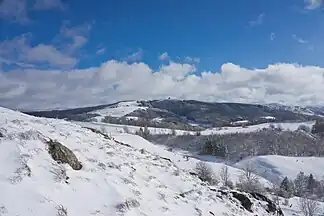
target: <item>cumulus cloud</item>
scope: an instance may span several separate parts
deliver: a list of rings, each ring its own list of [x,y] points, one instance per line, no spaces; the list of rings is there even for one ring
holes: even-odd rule
[[[92,26],[91,24],[87,23],[77,26],[71,26],[66,23],[64,23],[60,29],[60,33],[54,37],[53,43],[48,44],[40,43],[36,45],[32,45],[31,41],[34,36],[30,33],[23,34],[19,36],[9,39],[0,42],[0,62],[9,65],[16,65],[22,67],[31,67],[36,68],[40,66],[40,65],[67,69],[68,68],[73,68],[78,62],[79,51],[85,46],[88,40],[88,36]]]
[[[22,71],[17,69],[4,73],[0,73],[0,97],[1,105],[13,108],[28,109],[41,109],[74,107],[108,103],[120,100],[155,99],[171,97],[181,99],[193,99],[207,101],[257,103],[278,103],[306,105],[322,104],[324,100],[324,68],[281,63],[258,69],[247,69],[231,63],[226,63],[222,65],[219,71],[207,71],[197,74],[197,70],[194,65],[172,62],[160,66],[159,70],[154,70],[144,63],[129,63],[120,61],[110,60],[97,67],[69,71],[53,70],[26,69]]]
[[[77,59],[59,50],[52,45],[46,44],[40,44],[33,46],[30,43],[30,38],[33,36],[29,33],[14,38],[9,40],[1,41],[0,44],[0,57],[3,63],[11,64],[24,65],[32,65],[33,67],[37,67],[41,63],[56,67],[73,67],[77,64]]]

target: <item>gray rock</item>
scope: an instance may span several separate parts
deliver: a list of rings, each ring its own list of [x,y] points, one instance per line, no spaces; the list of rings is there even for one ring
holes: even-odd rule
[[[70,165],[74,170],[80,170],[82,167],[82,165],[77,158],[73,152],[68,148],[57,141],[52,140],[50,139],[47,143],[49,148],[48,149],[49,154],[50,154],[55,161],[59,163],[66,163]]]

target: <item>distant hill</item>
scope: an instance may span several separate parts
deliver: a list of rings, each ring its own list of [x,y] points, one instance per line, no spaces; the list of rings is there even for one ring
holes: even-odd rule
[[[257,104],[229,103],[211,103],[192,100],[173,100],[132,101],[125,101],[111,104],[63,110],[39,111],[25,113],[36,116],[81,121],[103,121],[108,123],[134,125],[141,126],[147,125],[157,127],[167,127],[171,128],[192,130],[209,127],[213,127],[246,125],[250,125],[271,122],[298,122],[322,119],[324,115],[324,109],[317,107],[293,107],[276,104],[261,105]]]

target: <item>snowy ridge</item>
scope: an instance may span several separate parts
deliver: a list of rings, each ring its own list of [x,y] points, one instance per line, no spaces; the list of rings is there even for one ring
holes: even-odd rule
[[[0,190],[2,194],[0,198],[0,215],[22,215],[26,216],[57,215],[58,211],[66,210],[68,216],[108,215],[110,216],[119,215],[131,216],[136,215],[187,215],[272,215],[266,212],[264,203],[253,200],[252,212],[248,211],[241,207],[239,201],[224,195],[210,188],[195,176],[189,174],[187,169],[193,161],[184,162],[181,156],[160,149],[134,135],[123,134],[110,138],[77,125],[61,120],[36,118],[6,109],[0,107]],[[71,150],[82,164],[82,170],[73,170],[68,164],[57,164],[48,153],[47,144],[43,141],[49,138],[55,140]],[[162,157],[170,157],[169,160]]]
[[[147,107],[142,107],[138,101],[127,101],[125,102],[120,102],[113,106],[110,106],[103,109],[97,110],[89,113],[98,114],[103,117],[105,116],[120,117],[124,116],[138,109],[147,109]]]
[[[290,111],[301,114],[306,115],[316,115],[316,113],[310,109],[306,107],[294,106],[289,106],[280,104],[272,103],[274,104],[270,104],[264,105],[272,109],[283,110]]]

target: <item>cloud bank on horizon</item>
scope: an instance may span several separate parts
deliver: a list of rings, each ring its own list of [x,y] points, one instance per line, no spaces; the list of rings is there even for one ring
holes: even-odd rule
[[[96,22],[91,20],[77,25],[63,19],[57,32],[51,39],[44,42],[35,41],[35,32],[28,32],[7,37],[3,37],[0,41],[0,106],[21,109],[44,109],[67,108],[103,104],[124,100],[164,99],[169,97],[181,99],[190,99],[213,102],[271,103],[281,103],[289,105],[324,105],[324,68],[319,66],[303,65],[292,63],[271,63],[264,67],[255,67],[247,68],[230,61],[223,61],[219,69],[209,70],[202,67],[204,58],[200,56],[181,55],[183,57],[173,57],[167,49],[154,53],[141,48],[134,49],[118,58],[104,56],[110,50],[108,46],[100,44],[95,47],[92,54],[88,54],[87,46],[92,45],[89,36]],[[0,4],[0,19],[17,26],[28,26],[35,22],[34,18],[30,15],[31,11],[56,11],[62,13],[70,7],[60,0],[3,0]],[[322,6],[322,0],[306,0],[304,6],[308,10],[316,10]],[[246,23],[255,27],[262,25],[265,20],[265,13],[260,13],[255,22],[248,19]],[[94,56],[102,58],[97,63],[81,67],[79,64]],[[292,33],[289,38],[296,41],[302,45],[309,45],[309,41]],[[153,66],[142,58],[149,55],[156,60],[158,66]],[[271,31],[266,37],[272,42],[278,39],[278,34]]]

